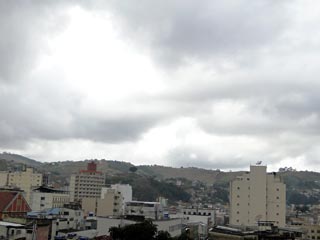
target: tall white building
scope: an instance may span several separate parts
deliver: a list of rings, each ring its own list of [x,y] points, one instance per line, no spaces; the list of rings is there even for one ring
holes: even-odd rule
[[[83,197],[84,198],[100,198],[101,194],[101,190],[102,188],[105,184],[105,176],[102,172],[98,171],[97,170],[96,163],[92,162],[89,162],[86,170],[81,170],[77,173],[72,174],[70,178],[70,191],[71,201],[81,201]]]
[[[250,167],[250,171],[238,177],[230,183],[230,224],[233,225],[254,226],[263,221],[269,222],[281,227],[285,226],[286,196],[286,187],[279,177],[276,173],[267,173],[267,166],[254,165]]]

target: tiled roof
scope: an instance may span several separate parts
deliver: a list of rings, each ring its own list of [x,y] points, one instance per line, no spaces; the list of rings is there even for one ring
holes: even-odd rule
[[[15,197],[18,193],[17,192],[3,191],[5,192],[0,192],[0,212],[4,211],[5,209],[8,205]]]

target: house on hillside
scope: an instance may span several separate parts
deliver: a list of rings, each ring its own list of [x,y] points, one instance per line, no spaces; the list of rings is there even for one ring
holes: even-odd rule
[[[23,218],[27,216],[27,212],[31,211],[31,209],[21,192],[13,191],[6,191],[0,190],[0,220],[3,220],[7,218]]]

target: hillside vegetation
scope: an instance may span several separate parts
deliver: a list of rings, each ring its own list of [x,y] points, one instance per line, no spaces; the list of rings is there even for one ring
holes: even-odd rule
[[[102,160],[66,161],[60,162],[44,163],[15,154],[7,153],[0,153],[0,171],[9,170],[13,171],[23,169],[24,165],[30,166],[35,168],[39,171],[48,174],[51,181],[61,186],[67,184],[71,173],[77,172],[81,169],[85,169],[89,161],[96,161],[99,171],[106,173],[106,183],[127,183],[133,186],[133,190],[134,198],[149,201],[154,201],[157,197],[162,196],[168,198],[172,201],[188,201],[199,202],[203,201],[224,203],[228,202],[229,181],[240,175],[244,172],[225,172],[218,170],[209,170],[192,167],[184,168],[185,167],[177,168],[154,165],[150,166],[135,166],[130,163],[112,160]],[[282,178],[286,184],[287,192],[287,204],[311,204],[320,203],[320,173],[308,171],[286,171],[278,173]]]

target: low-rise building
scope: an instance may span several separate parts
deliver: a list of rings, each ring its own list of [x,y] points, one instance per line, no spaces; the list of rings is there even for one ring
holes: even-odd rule
[[[125,203],[125,215],[140,216],[141,216],[147,219],[159,220],[164,218],[162,205],[158,202],[152,202],[136,201],[133,201]]]
[[[128,225],[139,223],[138,221],[130,220],[122,218],[104,218],[98,217],[97,220],[97,226],[98,236],[107,236],[110,234],[109,231],[111,227],[122,227]],[[181,219],[167,219],[165,220],[158,220],[152,221],[155,226],[156,224],[158,232],[159,231],[167,231],[171,236],[172,237],[176,237],[180,235],[183,227]]]
[[[70,203],[70,195],[68,192],[51,188],[43,186],[33,189],[33,190],[31,194],[31,209],[34,211],[40,211],[45,209],[56,208],[60,208],[64,206],[66,204]]]
[[[21,224],[13,223],[4,221],[0,221],[0,239],[11,240],[26,239],[27,235],[27,233],[26,226]]]
[[[41,211],[33,211],[28,213],[28,220],[34,222],[38,223],[49,222],[50,227],[49,228],[48,239],[54,240],[56,236],[65,236],[69,233],[73,233],[86,230],[86,226],[84,217],[83,212],[80,207],[81,206],[68,204],[61,208],[54,208]],[[77,235],[80,236],[82,235]]]
[[[7,218],[22,218],[26,217],[27,213],[27,212],[31,211],[31,209],[28,204],[28,203],[24,197],[21,192],[11,191],[0,191],[0,220],[3,220]]]

